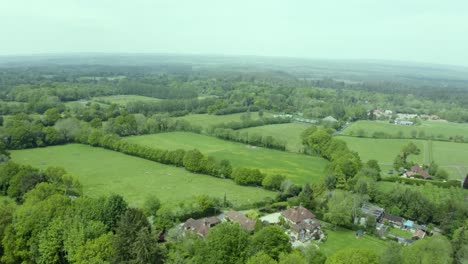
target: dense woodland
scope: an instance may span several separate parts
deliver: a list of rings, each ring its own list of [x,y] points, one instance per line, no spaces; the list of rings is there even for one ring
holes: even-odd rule
[[[141,66],[71,65],[2,65],[0,72],[0,161],[0,193],[9,197],[0,203],[0,256],[3,263],[413,263],[422,256],[426,263],[461,263],[468,258],[468,209],[465,192],[458,181],[446,181],[446,173],[431,164],[437,179],[413,188],[414,181],[407,182],[389,177],[384,179],[377,161],[362,162],[358,154],[350,150],[344,141],[333,137],[348,122],[372,119],[369,111],[378,108],[391,110],[395,113],[411,113],[435,115],[453,122],[468,122],[467,81],[431,80],[426,78],[396,79],[344,81],[326,76],[320,79],[308,79],[294,70],[270,70],[254,68],[241,71],[227,67],[218,69],[174,63]],[[405,248],[390,242],[383,254],[361,249],[342,250],[328,257],[314,247],[292,249],[288,238],[280,227],[257,224],[254,234],[249,234],[236,224],[224,223],[212,229],[206,239],[177,233],[171,228],[187,219],[213,215],[230,206],[230,202],[202,194],[167,210],[155,196],[148,197],[142,208],[133,208],[118,194],[107,197],[91,198],[83,194],[81,184],[62,168],[53,167],[43,170],[9,161],[9,150],[43,147],[69,143],[80,143],[111,150],[227,180],[233,180],[236,184],[260,187],[277,192],[274,199],[258,202],[251,207],[273,212],[280,207],[302,205],[335,227],[358,228],[352,221],[363,202],[371,202],[384,207],[393,214],[415,220],[432,228],[440,228],[444,235],[430,237]],[[259,169],[233,166],[229,160],[221,160],[198,151],[156,149],[126,142],[122,137],[174,131],[202,133],[226,140],[285,151],[287,144],[280,139],[245,134],[237,130],[244,128],[292,122],[291,117],[267,117],[265,112],[297,115],[318,121],[329,115],[337,119],[336,123],[320,122],[306,130],[301,137],[305,154],[321,157],[330,161],[319,184],[298,186],[279,174],[264,174]],[[172,118],[194,113],[221,115],[244,112],[240,121],[221,123],[206,129],[181,119]],[[90,101],[94,96],[137,95],[163,99],[159,101],[135,101],[122,105]],[[395,170],[412,167],[407,157],[418,152],[415,146],[407,145],[395,159]],[[397,182],[390,193],[375,188],[379,181]],[[258,112],[258,120],[251,117],[253,111]]]

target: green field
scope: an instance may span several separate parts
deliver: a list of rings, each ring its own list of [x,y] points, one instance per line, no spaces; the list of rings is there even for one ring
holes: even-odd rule
[[[196,148],[206,155],[210,155],[218,159],[227,159],[235,166],[247,167],[260,169],[262,172],[270,174],[280,174],[284,175],[296,183],[317,182],[322,178],[324,169],[328,162],[321,158],[257,147],[226,141],[212,137],[203,135],[185,132],[172,132],[170,133],[165,133],[141,136],[129,137],[126,139],[130,142],[152,147],[172,150],[179,149],[184,149],[188,150]]]
[[[374,132],[383,132],[389,134],[393,137],[397,137],[400,130],[404,138],[412,138],[412,131],[416,131],[417,137],[419,137],[420,133],[424,133],[424,137],[420,138],[429,138],[447,140],[458,135],[459,136],[464,136],[465,140],[467,139],[468,131],[468,124],[463,124],[440,121],[423,121],[421,125],[409,126],[397,125],[382,121],[359,121],[352,124],[341,132],[342,135],[349,135],[354,136],[358,135],[358,131],[361,130],[365,132],[364,137],[372,137]]]
[[[105,108],[112,104],[116,104],[124,106],[131,102],[141,101],[146,102],[157,102],[163,100],[163,99],[154,98],[145,96],[135,95],[116,95],[112,96],[106,96],[94,97],[88,100],[82,100],[66,102],[65,105],[70,108],[77,108],[86,106],[86,104],[91,103],[96,103],[100,104],[100,106]]]
[[[431,184],[419,185],[406,185],[408,184],[389,182],[381,181],[376,184],[377,190],[383,193],[389,193],[393,191],[395,187],[399,186],[402,187],[408,187],[418,191],[424,195],[427,198],[432,201],[438,202],[445,201],[449,196],[458,197],[457,200],[464,201],[468,205],[468,190],[460,188],[453,187],[449,188],[444,188],[436,186]]]
[[[241,121],[241,116],[245,113],[235,113],[237,114],[221,115],[199,114],[192,114],[185,116],[177,117],[174,119],[181,119],[186,120],[192,124],[192,125],[196,125],[200,126],[204,128],[208,128],[208,127],[216,124],[225,123],[236,121]],[[251,112],[251,119],[254,120],[258,119],[258,112]],[[269,113],[264,113],[264,117],[270,117],[273,115]]]
[[[109,107],[109,104],[101,103],[94,101],[90,100],[86,100],[82,99],[84,100],[72,101],[70,101],[65,103],[65,106],[72,110],[83,109],[88,104],[95,103],[99,104],[101,108],[105,108]]]
[[[109,96],[93,97],[92,100],[97,102],[101,102],[107,104],[112,104],[125,105],[130,102],[140,101],[145,102],[157,102],[163,100],[161,99],[151,97],[136,95],[115,95],[113,96]]]
[[[370,159],[376,159],[384,170],[391,169],[395,157],[399,153],[403,146],[411,142],[415,143],[421,150],[421,154],[417,155],[411,155],[409,159],[420,164],[428,164],[432,160],[440,166],[448,171],[451,179],[463,179],[468,172],[468,143],[459,143],[439,141],[416,140],[404,139],[380,139],[339,136],[337,137],[345,141],[350,149],[358,152],[362,160],[366,161]]]
[[[337,227],[336,230],[330,229],[331,228],[324,229],[328,236],[327,240],[323,243],[319,243],[315,242],[318,246],[327,256],[331,255],[337,251],[347,248],[364,248],[369,249],[374,251],[378,254],[381,254],[385,249],[388,244],[384,241],[379,239],[373,236],[365,234],[365,235],[357,239],[354,231],[340,227]]]
[[[312,125],[309,124],[293,122],[295,123],[277,124],[269,125],[249,128],[238,130],[241,131],[246,131],[246,132],[259,134],[263,136],[271,136],[279,140],[284,140],[286,143],[286,150],[293,152],[300,152],[303,148],[300,136],[302,132]]]
[[[458,179],[463,179],[468,173],[468,143],[441,142],[437,141],[432,141],[432,156],[435,162],[442,165],[450,174],[455,175],[457,174],[461,177]]]
[[[79,144],[68,144],[70,145],[11,151],[13,161],[23,164],[29,164],[35,167],[44,168],[51,166],[60,166],[79,179],[83,186],[84,195],[95,197],[103,195],[118,194],[124,196],[129,203],[135,206],[140,206],[146,197],[151,194],[155,195],[165,203],[175,203],[189,199],[196,195],[207,194],[221,198],[226,194],[227,199],[236,205],[247,204],[261,200],[266,197],[272,197],[276,194],[260,188],[240,186],[229,180],[224,180],[205,175],[193,174],[181,168],[165,165],[112,151]]]

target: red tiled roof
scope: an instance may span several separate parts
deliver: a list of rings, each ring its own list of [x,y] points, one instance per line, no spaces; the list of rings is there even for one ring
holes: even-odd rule
[[[231,221],[239,223],[242,227],[249,231],[253,231],[255,227],[255,221],[248,218],[246,216],[239,212],[232,210],[229,211],[225,213],[225,217]]]
[[[294,207],[287,210],[283,212],[282,213],[283,216],[296,224],[306,219],[311,219],[315,218],[315,215],[311,212],[305,208],[301,206],[297,206],[299,207]]]
[[[415,165],[410,168],[410,172],[414,173],[413,174],[413,175],[417,174],[422,176],[425,179],[431,178],[431,176],[422,168],[418,165]]]

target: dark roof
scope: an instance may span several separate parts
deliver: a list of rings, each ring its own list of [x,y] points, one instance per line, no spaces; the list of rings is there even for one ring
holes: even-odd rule
[[[255,221],[248,218],[246,216],[239,212],[232,210],[231,210],[226,213],[225,212],[225,217],[231,221],[239,223],[240,225],[248,231],[253,231],[255,227]]]
[[[307,219],[311,219],[315,218],[315,215],[311,212],[305,208],[301,206],[296,206],[298,207],[293,207],[283,212],[282,213],[283,216],[296,224]]]
[[[370,204],[366,203],[362,205],[361,210],[363,214],[368,215],[373,215],[376,219],[377,220],[381,217],[384,212],[384,210],[383,208]]]
[[[307,219],[296,224],[292,225],[291,229],[298,233],[302,231],[300,230],[309,230],[310,232],[321,226],[320,222],[311,219]]]
[[[385,212],[384,211],[383,220],[387,220],[393,222],[402,223],[406,220],[404,218],[397,216],[389,214]]]
[[[195,220],[196,219],[191,218],[186,221],[183,225],[184,229],[193,231],[203,237],[207,235],[211,227],[221,222],[220,221],[219,219],[215,217],[209,217],[207,218],[203,218]]]

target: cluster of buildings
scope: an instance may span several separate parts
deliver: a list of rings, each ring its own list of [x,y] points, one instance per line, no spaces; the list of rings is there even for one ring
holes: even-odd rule
[[[393,215],[385,212],[384,208],[378,207],[378,206],[366,203],[361,208],[362,216],[356,218],[355,221],[356,224],[366,225],[367,216],[374,216],[376,223],[376,233],[382,237],[390,237],[395,239],[401,244],[405,245],[410,244],[415,240],[423,239],[426,235],[427,227],[423,225],[419,225],[413,221],[402,217]],[[397,235],[388,234],[389,227],[405,230],[412,234],[412,239],[402,237]]]
[[[285,229],[285,234],[288,235],[293,246],[299,246],[312,240],[321,241],[324,239],[325,235],[321,228],[321,224],[313,213],[307,209],[301,206],[296,206],[283,211],[270,214],[261,217],[257,220],[250,219],[241,212],[232,210],[225,212],[215,217],[207,217],[199,219],[189,219],[180,226],[184,233],[191,232],[196,234],[203,238],[206,236],[211,228],[223,222],[233,222],[237,223],[249,233],[253,233],[255,229],[256,225],[282,225]],[[425,225],[420,225],[411,220],[385,212],[385,209],[372,204],[366,203],[360,208],[362,213],[354,219],[354,223],[365,226],[369,224],[367,221],[374,221],[367,217],[372,215],[375,220],[375,233],[382,237],[392,238],[401,244],[406,245],[413,243],[416,240],[422,239],[426,236],[427,228]],[[411,235],[411,238],[399,236],[389,232],[391,228],[395,228],[404,230]],[[365,232],[360,229],[355,235],[360,236]]]
[[[321,223],[316,219],[314,214],[307,209],[301,206],[293,207],[281,212],[278,212],[263,216],[259,220],[261,225],[281,225],[287,228],[285,232],[289,237],[293,245],[300,243],[305,243],[311,240],[322,240],[325,236],[321,228]],[[253,232],[257,223],[257,221],[247,218],[242,212],[231,210],[214,217],[207,217],[195,220],[191,218],[181,225],[184,232],[192,232],[202,237],[206,236],[211,228],[224,221],[233,222],[237,223],[248,232]]]
[[[377,119],[390,119],[392,117],[393,113],[391,110],[383,110],[378,108],[373,110],[372,111],[373,116]],[[370,113],[369,114],[370,116]]]
[[[388,120],[395,117],[394,124],[400,125],[404,125],[409,126],[414,125],[414,121],[410,121],[415,118],[419,118],[425,120],[440,120],[440,117],[436,115],[427,115],[423,114],[423,115],[414,114],[402,113],[398,113],[394,114],[393,111],[389,110],[385,110],[379,108],[372,110],[368,113],[368,116],[374,116],[376,120],[377,119],[384,120]]]

